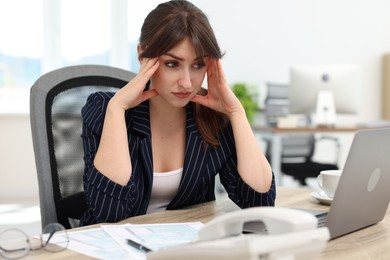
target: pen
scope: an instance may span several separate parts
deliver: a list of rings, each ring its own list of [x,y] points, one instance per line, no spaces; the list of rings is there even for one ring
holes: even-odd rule
[[[145,253],[152,251],[152,250],[145,246],[134,241],[130,239],[126,239],[127,243],[128,244],[133,247]]]

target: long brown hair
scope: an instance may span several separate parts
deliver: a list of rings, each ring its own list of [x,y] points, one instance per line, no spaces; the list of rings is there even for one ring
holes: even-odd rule
[[[158,5],[155,9],[151,11],[145,19],[141,29],[140,46],[143,50],[139,57],[147,58],[151,58],[160,56],[166,53],[174,47],[186,37],[190,39],[194,46],[197,58],[202,61],[206,55],[218,59],[222,58],[223,54],[218,44],[213,30],[206,15],[197,7],[188,1],[182,0],[173,0]],[[227,123],[227,117],[221,113],[195,103],[193,107],[196,124],[205,143],[206,148],[210,146],[216,148],[219,144],[218,136],[225,127]],[[207,90],[201,89],[198,94],[203,95],[207,95]]]

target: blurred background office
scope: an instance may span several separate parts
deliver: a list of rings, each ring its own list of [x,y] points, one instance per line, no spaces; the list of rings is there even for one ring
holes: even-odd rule
[[[38,190],[29,118],[29,89],[35,80],[44,73],[60,67],[79,64],[105,64],[138,72],[136,49],[140,28],[146,14],[160,2],[165,1],[149,0],[1,0],[0,5],[0,213],[10,212],[9,202],[38,204]],[[361,96],[360,110],[354,119],[361,122],[383,120],[382,106],[383,84],[383,57],[390,52],[390,15],[390,0],[274,0],[245,0],[237,1],[215,0],[191,0],[208,15],[222,48],[226,53],[223,64],[229,83],[244,82],[256,86],[259,107],[263,108],[266,95],[266,82],[289,83],[291,66],[298,64],[354,64],[360,67],[361,84],[345,99]],[[347,146],[351,139],[349,135],[341,139]],[[344,159],[347,150],[339,156]],[[39,214],[35,207],[31,211]]]

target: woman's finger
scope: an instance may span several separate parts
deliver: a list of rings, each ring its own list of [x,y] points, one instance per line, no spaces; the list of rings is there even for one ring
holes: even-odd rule
[[[195,95],[197,96],[194,96],[191,100],[191,101],[207,107],[209,107],[208,98],[207,96]]]
[[[148,90],[144,92],[143,93],[142,98],[142,102],[153,97],[158,95],[158,92],[154,89],[150,89],[152,90]]]
[[[218,59],[216,62],[216,73],[219,80],[221,84],[225,84],[226,83],[226,79],[224,71],[222,67],[221,60]]]
[[[141,62],[141,66],[140,70],[139,75],[143,77],[146,82],[147,82],[157,69],[159,67],[159,63],[158,58],[153,58],[151,59],[147,58],[149,59],[145,59]]]
[[[207,79],[208,85],[209,87],[215,84],[215,59],[210,57],[209,59],[207,71]]]

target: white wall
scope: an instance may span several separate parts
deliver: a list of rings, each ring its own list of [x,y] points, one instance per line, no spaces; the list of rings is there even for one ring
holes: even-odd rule
[[[38,188],[36,171],[35,166],[35,162],[32,145],[29,115],[23,114],[16,114],[10,115],[0,114],[0,201],[18,198],[22,199],[37,200],[38,196]]]
[[[226,75],[230,83],[242,81],[257,85],[260,96],[260,104],[266,94],[265,81],[284,83],[289,83],[289,67],[294,64],[359,64],[362,70],[362,87],[357,90],[363,98],[358,121],[374,121],[381,118],[381,89],[382,79],[381,70],[382,56],[386,53],[390,53],[390,17],[387,12],[390,8],[390,1],[381,0],[254,0],[228,1],[224,0],[197,0],[197,5],[207,14],[214,29],[222,49],[226,51],[223,63]],[[353,137],[352,133],[339,135],[341,146],[339,157],[339,166],[343,167]],[[317,158],[325,157],[332,158],[333,152],[325,150],[319,147],[320,153]],[[356,98],[352,93],[347,98]]]
[[[224,0],[196,0],[197,5],[207,13],[214,28],[222,48],[227,52],[223,63],[229,82],[244,81],[258,85],[264,96],[264,81],[288,82],[290,65],[300,63],[322,64],[341,63],[357,63],[363,67],[363,86],[362,90],[364,97],[362,118],[368,120],[380,119],[381,56],[390,50],[390,17],[387,12],[390,8],[390,1],[380,0],[253,0],[228,1]],[[29,119],[27,115],[0,115],[0,199],[7,197],[38,197],[38,190]]]
[[[383,54],[390,51],[390,17],[387,12],[390,8],[390,1],[382,0],[288,0],[245,0],[237,1],[215,0],[197,0],[198,5],[208,16],[214,28],[221,46],[226,53],[223,63],[229,82],[244,81],[258,85],[261,94],[265,95],[265,82],[269,81],[285,83],[289,82],[289,67],[293,64],[324,64],[347,63],[359,64],[362,69],[362,94],[363,98],[361,118],[365,120],[376,120],[380,118],[381,59]]]

